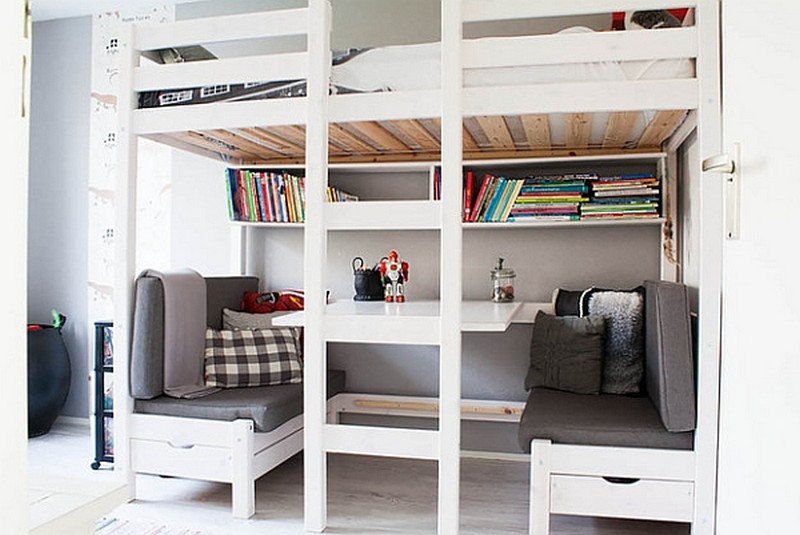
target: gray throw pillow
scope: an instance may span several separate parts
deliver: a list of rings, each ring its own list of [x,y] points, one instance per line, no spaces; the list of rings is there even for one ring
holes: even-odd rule
[[[603,373],[602,392],[609,394],[634,394],[640,392],[644,369],[644,299],[641,291],[594,291],[589,298],[588,311],[591,315],[600,315],[605,319],[606,329],[603,363]]]
[[[284,311],[269,313],[251,313],[233,310],[229,308],[222,308],[222,326],[223,330],[242,330],[265,329],[273,327],[273,318],[295,312],[293,311]]]
[[[531,344],[530,365],[525,381],[526,390],[537,387],[545,387],[582,394],[599,394],[602,382],[602,362],[605,332],[605,322],[602,316],[590,315],[585,317],[569,316],[558,317],[539,311],[535,319]]]

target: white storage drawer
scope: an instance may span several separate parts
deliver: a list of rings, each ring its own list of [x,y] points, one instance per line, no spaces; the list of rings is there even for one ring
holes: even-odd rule
[[[140,439],[131,439],[132,467],[136,472],[145,473],[152,473],[221,482],[232,482],[232,453],[230,448],[184,443],[172,443],[166,440],[161,441]]]
[[[691,522],[693,514],[693,482],[684,481],[650,480],[643,479],[630,483],[611,482],[601,477],[552,475],[550,480],[551,494],[551,513],[556,514],[577,514],[587,516],[622,517],[636,517],[646,519],[670,521]]]

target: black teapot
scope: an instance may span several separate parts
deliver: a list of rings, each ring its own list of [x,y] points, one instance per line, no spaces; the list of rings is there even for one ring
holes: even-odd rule
[[[381,274],[376,265],[372,268],[365,266],[363,258],[359,257],[355,257],[352,262],[353,271],[354,277],[355,301],[380,301],[384,300],[384,288]]]

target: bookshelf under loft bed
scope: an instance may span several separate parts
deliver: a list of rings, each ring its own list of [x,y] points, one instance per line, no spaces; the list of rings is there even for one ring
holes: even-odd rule
[[[593,162],[650,159],[662,184],[657,217],[610,222],[558,221],[546,225],[645,224],[663,226],[662,248],[669,247],[675,231],[675,183],[664,187],[664,180],[677,174],[676,154],[685,140],[710,119],[715,102],[716,7],[712,1],[616,0],[577,0],[555,4],[502,0],[443,0],[441,42],[353,52],[344,60],[330,49],[331,7],[325,0],[310,0],[306,8],[191,20],[147,27],[129,26],[121,37],[120,142],[115,289],[116,384],[128,384],[127,367],[135,258],[135,197],[137,140],[142,137],[243,169],[300,168],[304,181],[304,257],[322,260],[305,263],[306,311],[288,322],[301,322],[305,329],[305,424],[306,529],[319,532],[326,527],[325,454],[331,452],[433,459],[439,461],[439,533],[457,533],[460,420],[467,415],[512,421],[519,416],[519,404],[479,404],[479,409],[463,408],[460,383],[462,331],[502,331],[514,322],[532,323],[535,312],[549,303],[516,303],[499,309],[482,303],[462,303],[462,231],[488,224],[498,229],[519,224],[462,223],[464,169],[519,168],[525,177],[550,161],[583,169]],[[393,429],[328,423],[325,389],[326,342],[436,345],[441,369],[438,398],[426,405],[439,420],[438,430]],[[386,220],[403,221],[402,230],[437,230],[441,246],[439,300],[383,314],[374,308],[325,303],[327,238],[335,229],[387,229]],[[326,202],[329,171],[363,166],[373,170],[421,167],[430,179],[429,196],[413,201]],[[622,31],[593,31],[570,27],[559,33],[463,39],[464,27],[560,16],[574,17],[679,8],[683,17],[679,24],[642,29],[642,19]],[[170,63],[144,61],[156,51],[298,35],[306,45],[295,51]],[[420,404],[371,396],[366,406],[342,396],[334,409],[400,415]],[[702,520],[713,514],[713,474],[704,472],[695,495],[693,518]],[[700,368],[700,400],[715,405],[716,357]],[[118,392],[115,407],[117,437],[130,436],[132,401]],[[707,417],[701,417],[695,451],[709,459],[716,439]],[[394,84],[399,71],[376,66],[390,60],[411,70],[436,73],[416,81],[400,72],[407,85]],[[132,476],[130,441],[117,440],[116,467]],[[372,78],[356,70],[360,63],[371,73],[387,71],[390,82]],[[678,277],[668,258],[663,262],[665,278]],[[236,89],[238,98],[226,101],[220,94]]]

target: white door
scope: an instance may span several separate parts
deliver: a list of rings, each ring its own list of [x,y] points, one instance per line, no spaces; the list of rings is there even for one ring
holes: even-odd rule
[[[0,5],[0,70],[3,74],[3,81],[0,85],[0,121],[3,131],[0,153],[3,169],[0,179],[0,246],[2,253],[2,275],[0,279],[0,293],[2,300],[0,311],[0,337],[3,347],[0,357],[4,385],[0,390],[0,417],[3,433],[0,443],[0,507],[2,511],[1,532],[6,533],[27,533],[26,451],[27,443],[26,349],[27,293],[27,204],[28,148],[27,89],[23,82],[26,77],[24,63],[30,60],[29,40],[24,35],[26,25],[24,0],[3,1]]]
[[[723,147],[730,152],[733,143],[741,143],[741,215],[739,240],[726,240],[723,246],[723,297],[717,533],[724,535],[743,534],[784,534],[800,532],[800,309],[800,135],[800,109],[797,67],[800,56],[800,4],[795,0],[722,0]],[[708,173],[704,180],[719,179]]]

